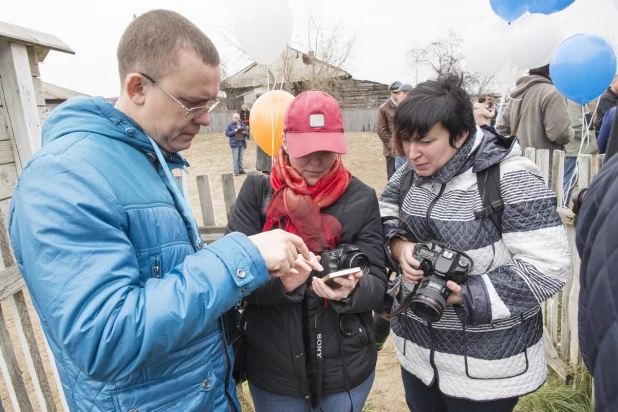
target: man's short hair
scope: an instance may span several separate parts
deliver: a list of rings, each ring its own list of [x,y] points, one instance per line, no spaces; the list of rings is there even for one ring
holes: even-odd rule
[[[176,12],[165,10],[154,10],[143,14],[133,20],[126,29],[121,38],[117,51],[117,56],[121,81],[123,83],[128,74],[142,71],[158,81],[168,75],[175,69],[178,62],[178,56],[181,49],[193,51],[206,65],[219,66],[220,58],[217,49],[209,38],[196,26],[187,19]]]
[[[395,113],[394,124],[395,133],[393,142],[399,154],[404,154],[402,141],[413,141],[423,138],[435,124],[439,124],[449,132],[449,143],[453,148],[458,138],[467,132],[469,137],[474,135],[476,131],[476,124],[474,118],[473,106],[470,96],[463,87],[461,78],[453,74],[448,74],[439,77],[435,80],[430,80],[419,84],[397,108]]]

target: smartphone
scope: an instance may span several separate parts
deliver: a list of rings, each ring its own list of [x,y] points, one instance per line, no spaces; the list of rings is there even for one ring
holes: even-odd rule
[[[323,277],[321,279],[325,282],[329,282],[338,277],[345,276],[356,273],[361,272],[361,270],[358,266],[354,268],[346,269],[335,272],[330,273]]]

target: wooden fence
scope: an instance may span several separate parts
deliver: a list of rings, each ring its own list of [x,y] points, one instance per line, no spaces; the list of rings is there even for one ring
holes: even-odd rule
[[[344,130],[347,132],[376,132],[377,109],[343,109]],[[202,133],[223,133],[227,125],[232,121],[232,117],[235,111],[215,111],[210,114],[210,122],[209,126],[200,128]]]

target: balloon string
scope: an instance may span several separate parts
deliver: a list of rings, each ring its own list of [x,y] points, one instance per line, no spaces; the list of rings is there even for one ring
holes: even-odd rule
[[[586,148],[588,148],[590,143],[591,133],[590,128],[592,124],[598,108],[598,104],[590,118],[590,122],[586,122],[585,109],[585,104],[582,104],[582,133],[580,146],[576,161],[574,172],[569,180],[567,187],[567,190],[564,191],[562,201],[562,207],[567,208],[569,203],[568,193],[574,189],[579,177],[579,157],[582,153],[584,147],[584,143],[586,143]]]

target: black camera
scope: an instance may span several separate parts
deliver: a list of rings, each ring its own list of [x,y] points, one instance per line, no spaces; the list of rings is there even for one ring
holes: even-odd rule
[[[349,244],[342,244],[334,249],[321,252],[321,262],[320,262],[324,269],[320,274],[320,278],[340,270],[349,269],[359,267],[364,276],[369,274],[371,264],[369,258],[361,252],[359,247]]]
[[[438,243],[418,243],[414,250],[414,258],[420,262],[419,269],[424,272],[425,278],[417,287],[413,296],[410,301],[410,309],[419,317],[429,322],[438,322],[442,317],[447,299],[451,292],[446,285],[449,280],[461,284],[466,281],[473,268],[473,260],[462,252],[454,250]]]

